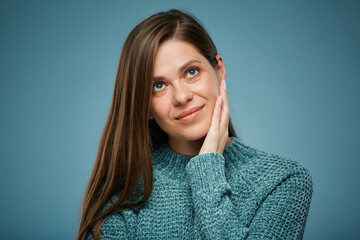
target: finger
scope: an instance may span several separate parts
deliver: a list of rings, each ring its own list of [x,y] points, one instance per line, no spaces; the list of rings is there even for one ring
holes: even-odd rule
[[[211,124],[211,128],[218,130],[219,129],[221,113],[222,109],[221,110],[223,101],[221,95],[219,95],[216,100],[216,101],[213,113]]]
[[[221,130],[223,130],[228,127],[229,119],[229,111],[230,113],[229,107],[228,98],[226,90],[226,84],[225,80],[222,81],[221,94],[223,99],[223,103],[221,115],[220,124]]]

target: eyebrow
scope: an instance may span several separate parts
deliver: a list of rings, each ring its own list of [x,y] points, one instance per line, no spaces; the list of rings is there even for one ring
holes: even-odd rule
[[[179,71],[179,75],[180,74],[185,71],[187,67],[193,63],[197,62],[200,63],[202,63],[198,60],[190,60],[184,64],[180,67],[178,73]],[[159,77],[155,77],[154,76],[153,81],[160,81],[164,79],[165,78],[160,76]]]

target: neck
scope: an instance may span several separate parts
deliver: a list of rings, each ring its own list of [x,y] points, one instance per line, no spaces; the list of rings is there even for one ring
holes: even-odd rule
[[[197,140],[190,140],[176,139],[172,137],[169,136],[169,140],[168,144],[169,146],[173,151],[182,155],[190,156],[194,156],[198,155],[204,141],[205,137]]]

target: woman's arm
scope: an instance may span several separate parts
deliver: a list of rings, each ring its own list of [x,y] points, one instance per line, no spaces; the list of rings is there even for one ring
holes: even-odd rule
[[[224,157],[218,153],[208,153],[199,155],[191,159],[186,168],[190,180],[192,191],[192,195],[195,211],[196,232],[197,230],[201,239],[244,239],[247,237],[248,229],[241,226],[239,217],[235,210],[234,205],[230,197],[232,193],[230,186],[225,178],[224,163]]]
[[[231,189],[225,177],[225,161],[222,155],[228,139],[229,109],[225,80],[222,80],[219,89],[220,94],[217,99],[213,112],[211,125],[198,156],[194,157],[186,166],[186,170],[190,179],[195,210],[195,220],[200,239],[244,239],[247,235],[249,229],[240,227],[240,220],[235,212],[234,205],[230,199]]]

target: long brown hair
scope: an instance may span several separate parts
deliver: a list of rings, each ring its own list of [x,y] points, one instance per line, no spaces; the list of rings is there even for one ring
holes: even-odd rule
[[[217,49],[205,29],[195,17],[177,10],[171,10],[156,14],[144,20],[133,29],[124,43],[118,67],[111,109],[100,142],[96,162],[84,196],[81,220],[79,230],[78,240],[84,240],[93,226],[95,239],[99,238],[102,223],[112,214],[127,209],[133,209],[142,205],[148,200],[151,195],[153,187],[153,169],[151,155],[152,148],[167,141],[167,134],[158,126],[154,120],[149,120],[150,114],[150,101],[152,90],[153,66],[156,52],[161,43],[171,38],[184,41],[193,45],[210,63],[215,68],[217,64]],[[141,194],[142,198],[137,202],[128,202],[129,197],[133,195],[136,187],[141,178],[143,187]],[[113,194],[118,195],[118,199],[107,209],[102,209]],[[228,128],[229,136],[236,136],[231,120]]]

